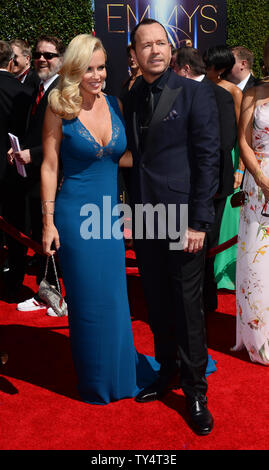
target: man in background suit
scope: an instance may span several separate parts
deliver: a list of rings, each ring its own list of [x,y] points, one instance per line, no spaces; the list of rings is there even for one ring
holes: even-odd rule
[[[2,216],[5,210],[5,207],[8,202],[6,195],[6,191],[9,184],[8,177],[8,171],[6,159],[6,154],[9,146],[8,131],[19,136],[23,135],[25,128],[27,109],[30,104],[30,97],[25,91],[20,83],[12,76],[13,66],[13,52],[11,46],[6,41],[0,41],[0,215]],[[0,366],[6,363],[8,359],[7,353],[0,351]],[[0,231],[0,249],[6,241],[4,233]]]
[[[186,396],[192,426],[198,434],[205,435],[211,432],[213,425],[213,418],[207,407],[207,383],[205,375],[208,360],[202,304],[202,292],[205,252],[204,235],[214,221],[214,211],[213,198],[218,188],[219,158],[219,135],[217,110],[213,91],[207,86],[178,76],[169,67],[171,56],[171,48],[165,28],[155,20],[145,18],[131,33],[132,53],[142,72],[142,76],[135,89],[130,91],[125,102],[124,111],[127,130],[128,146],[133,156],[133,167],[131,173],[130,191],[131,205],[136,209],[147,204],[154,207],[160,203],[167,211],[169,204],[175,211],[173,220],[178,230],[181,221],[180,204],[188,205],[188,225],[183,249],[179,249],[178,243],[171,245],[171,240],[177,238],[167,233],[171,226],[166,219],[160,220],[158,225],[149,222],[144,213],[143,221],[144,237],[139,240],[133,231],[134,246],[146,300],[150,325],[154,335],[155,355],[161,366],[158,380],[139,393],[135,400],[139,402],[147,402],[161,398],[173,385],[174,379],[179,376],[181,387]],[[159,224],[165,233],[158,237]],[[135,230],[139,221],[136,217]]]
[[[243,46],[235,46],[231,48],[231,49],[235,59],[235,63],[233,67],[230,71],[225,78],[236,85],[241,89],[243,93],[256,84],[256,80],[251,71],[253,66],[254,56],[252,52],[247,48]]]
[[[219,184],[214,200],[215,214],[215,219],[207,236],[207,249],[210,250],[218,245],[219,235],[222,218],[227,196],[234,193],[234,174],[232,156],[232,151],[235,145],[237,134],[237,128],[233,97],[228,91],[209,80],[205,77],[206,69],[202,56],[197,49],[189,47],[179,48],[177,55],[175,71],[178,75],[208,84],[213,90],[216,100],[219,117],[220,141],[220,161]],[[217,309],[217,285],[214,274],[214,263],[215,257],[206,258],[205,270],[204,291],[204,307],[205,311],[213,311]]]
[[[26,133],[21,142],[21,146],[22,150],[14,155],[11,150],[9,153],[9,161],[12,165],[15,155],[19,162],[25,165],[27,177],[23,178],[16,174],[14,180],[15,183],[11,189],[11,194],[13,191],[14,197],[10,196],[10,200],[9,221],[14,224],[17,228],[25,233],[29,233],[34,240],[41,244],[42,236],[42,218],[40,192],[40,170],[43,158],[42,147],[42,131],[44,118],[48,101],[49,92],[57,85],[58,73],[61,66],[65,47],[61,40],[53,36],[43,36],[38,38],[33,55],[35,70],[40,80],[40,85],[38,93],[33,103],[30,113],[29,124]],[[10,240],[9,249],[10,254],[9,257],[10,271],[9,276],[11,287],[19,289],[23,282],[25,272],[26,254],[27,250],[21,245],[14,240]],[[17,309],[24,311],[30,311],[47,308],[36,295],[34,297],[18,304]],[[44,257],[42,257],[40,263],[37,279],[38,285],[44,275]],[[30,216],[30,220],[26,220],[28,212]]]
[[[28,108],[29,108],[31,98],[27,91],[23,89],[22,85],[16,80],[12,74],[13,70],[13,57],[14,57],[12,49],[8,43],[4,41],[0,41],[0,215],[3,215],[4,207],[4,201],[8,200],[5,196],[8,185],[8,168],[6,154],[10,144],[8,136],[8,131],[21,137],[24,134]],[[1,246],[3,246],[5,236],[1,231]]]
[[[32,57],[31,48],[26,41],[19,39],[15,39],[10,41],[11,46],[14,54],[14,63],[13,72],[16,78],[23,84],[33,91],[33,95],[36,95],[40,83],[40,79],[34,68],[31,67],[31,61]]]

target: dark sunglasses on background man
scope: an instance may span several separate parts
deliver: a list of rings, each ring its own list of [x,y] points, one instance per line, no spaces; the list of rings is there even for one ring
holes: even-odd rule
[[[46,52],[34,52],[33,54],[33,58],[36,59],[40,59],[42,55],[43,56],[45,60],[50,60],[54,58],[55,57],[59,57],[59,55],[58,53]]]

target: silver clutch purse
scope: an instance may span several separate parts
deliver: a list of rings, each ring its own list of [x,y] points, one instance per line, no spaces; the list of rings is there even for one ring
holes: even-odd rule
[[[62,295],[54,258],[53,255],[47,258],[45,272],[44,277],[40,283],[38,292],[38,296],[47,304],[52,308],[59,317],[67,315],[67,305]],[[53,263],[56,281],[57,285],[57,289],[53,286],[46,280],[48,268],[49,258],[51,258]]]

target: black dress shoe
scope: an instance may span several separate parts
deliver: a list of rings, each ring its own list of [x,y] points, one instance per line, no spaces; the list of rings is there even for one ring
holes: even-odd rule
[[[191,422],[191,426],[195,432],[199,435],[207,435],[211,432],[213,428],[214,422],[213,418],[207,407],[207,400],[205,396],[189,398],[187,398],[188,406]]]
[[[161,398],[172,389],[180,389],[179,377],[177,376],[169,377],[165,376],[161,376],[151,385],[142,390],[135,398],[135,401],[142,403],[145,403],[157,400]]]

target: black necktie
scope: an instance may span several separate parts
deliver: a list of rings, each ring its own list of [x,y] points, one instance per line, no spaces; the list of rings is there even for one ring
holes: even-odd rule
[[[144,148],[145,141],[147,134],[149,125],[153,115],[154,109],[154,96],[150,87],[147,87],[147,89],[143,100],[142,101],[141,105],[140,120],[140,136],[141,148]]]

